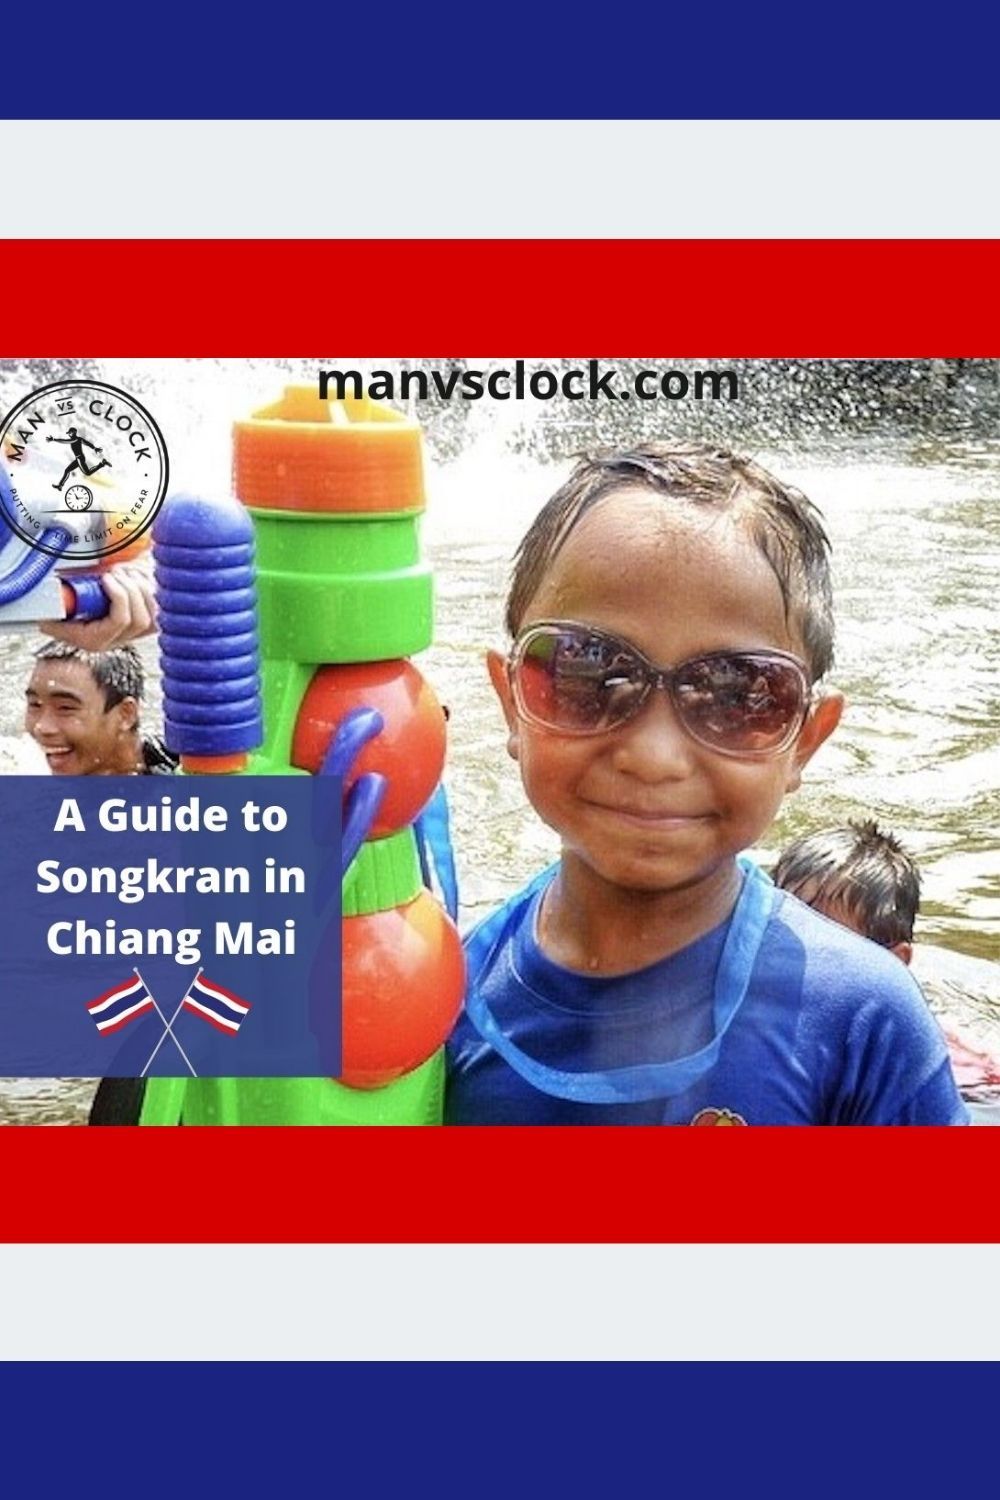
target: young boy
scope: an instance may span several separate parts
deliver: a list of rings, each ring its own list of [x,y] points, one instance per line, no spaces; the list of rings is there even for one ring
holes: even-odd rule
[[[913,931],[920,900],[920,874],[913,859],[893,835],[882,831],[873,819],[857,822],[850,819],[846,826],[804,836],[785,847],[772,874],[775,884],[832,920],[888,949],[909,966],[913,951]]]
[[[908,966],[913,958],[913,932],[920,901],[920,876],[916,863],[895,836],[879,828],[871,819],[805,836],[789,845],[782,853],[774,870],[775,884],[828,917],[889,950]],[[1000,1084],[1000,1062],[942,1020],[942,1027],[956,1084],[970,1104],[984,1104]]]
[[[833,635],[827,540],[817,513],[805,498],[752,463],[724,451],[674,443],[582,462],[540,513],[518,550],[506,613],[513,644],[507,658],[491,652],[489,666],[528,799],[562,840],[561,859],[471,934],[468,1005],[450,1044],[449,1123],[594,1124],[966,1123],[940,1034],[905,968],[778,891],[756,867],[737,858],[761,836],[842,713],[841,696],[817,686],[831,665]]]
[[[41,747],[53,775],[174,774],[179,759],[167,750],[159,738],[140,734],[139,717],[144,690],[144,670],[134,647],[125,645],[94,653],[62,642],[50,641],[39,648],[25,696],[25,729]]]

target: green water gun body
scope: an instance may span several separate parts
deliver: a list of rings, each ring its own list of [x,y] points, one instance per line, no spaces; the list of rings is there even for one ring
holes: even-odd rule
[[[224,706],[221,731],[186,682],[184,666],[205,657],[204,641],[184,651],[203,631],[193,589],[183,592],[194,611],[190,626],[172,604],[170,570],[176,563],[177,512],[164,508],[164,545],[153,535],[157,579],[166,578],[162,606],[166,735],[186,774],[343,774],[345,795],[342,947],[343,1063],[340,1079],[154,1079],[147,1086],[140,1123],[231,1124],[440,1124],[444,1078],[443,1045],[461,1006],[465,965],[456,928],[424,881],[414,823],[439,786],[445,751],[445,716],[434,694],[408,658],[431,644],[434,582],[420,551],[419,525],[424,506],[422,442],[418,425],[368,399],[322,402],[310,388],[292,388],[275,404],[234,425],[234,489],[251,520],[260,641],[260,699],[264,740],[232,731],[254,717],[246,700]],[[211,616],[231,608],[239,661],[245,657],[243,595],[217,585],[205,591],[204,609]],[[199,541],[189,550],[226,564],[209,516],[191,512]],[[220,682],[243,679],[243,665],[216,672]],[[215,655],[225,656],[221,630]]]

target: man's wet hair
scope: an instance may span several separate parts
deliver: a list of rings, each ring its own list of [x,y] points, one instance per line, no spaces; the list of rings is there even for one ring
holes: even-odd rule
[[[626,487],[644,488],[671,500],[726,512],[745,530],[770,565],[781,591],[786,620],[801,637],[814,681],[822,678],[832,665],[834,634],[829,542],[820,513],[800,491],[779,481],[758,464],[720,447],[678,442],[642,444],[632,449],[581,458],[567,480],[540,511],[516,551],[505,619],[512,637],[519,633],[528,605],[570,535],[596,503]]]
[[[832,904],[853,917],[864,935],[885,948],[912,941],[914,922],[919,908],[920,878],[916,863],[894,835],[879,828],[876,821],[869,819],[809,835],[790,844],[782,853],[773,874],[774,883],[811,904]]]
[[[34,652],[36,661],[80,661],[91,674],[99,689],[103,690],[105,712],[109,711],[128,696],[142,702],[145,686],[145,677],[141,659],[133,646],[126,645],[111,647],[103,651],[90,652],[67,643],[53,640],[44,644]]]

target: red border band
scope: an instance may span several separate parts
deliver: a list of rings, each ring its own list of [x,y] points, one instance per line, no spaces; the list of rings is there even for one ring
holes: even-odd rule
[[[1000,1239],[1000,1196],[995,1191],[998,1136],[985,1129],[874,1128],[832,1129],[762,1128],[723,1133],[637,1128],[238,1128],[58,1129],[31,1127],[0,1131],[0,1160],[6,1208],[1,1238],[12,1241],[475,1242],[993,1242]]]
[[[290,357],[331,349],[361,355],[448,357],[473,348],[499,356],[548,357],[992,357],[1000,355],[1000,242],[994,241],[8,241],[0,243],[4,297],[3,342],[11,357]]]

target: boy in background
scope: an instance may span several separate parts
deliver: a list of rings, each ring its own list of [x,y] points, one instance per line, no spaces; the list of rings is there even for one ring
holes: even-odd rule
[[[920,876],[916,862],[894,835],[879,828],[876,821],[869,819],[805,836],[789,845],[782,853],[772,875],[777,886],[790,892],[815,910],[889,950],[907,966],[912,963],[914,926],[920,903]],[[954,1027],[941,1024],[957,1085],[970,1103],[983,1103],[983,1093],[1000,1086],[1000,1061],[963,1038]]]

